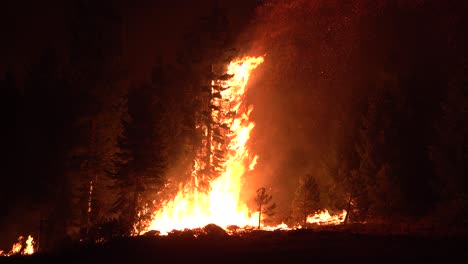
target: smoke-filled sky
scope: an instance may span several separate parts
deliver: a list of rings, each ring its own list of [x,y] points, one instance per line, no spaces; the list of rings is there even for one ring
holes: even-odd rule
[[[366,93],[383,86],[394,87],[402,86],[408,94],[420,94],[420,102],[431,106],[426,109],[434,109],[439,106],[433,100],[439,96],[442,90],[431,86],[441,79],[447,68],[445,61],[454,50],[459,27],[460,14],[455,1],[446,4],[429,1],[316,1],[297,0],[293,1],[275,1],[258,9],[252,25],[242,34],[238,43],[248,43],[249,52],[254,55],[266,55],[265,61],[254,74],[251,84],[249,99],[255,107],[252,115],[257,125],[254,132],[253,145],[260,157],[252,185],[266,185],[270,187],[282,213],[288,214],[286,208],[291,204],[299,177],[309,173],[316,177],[323,187],[334,183],[331,176],[320,171],[321,164],[335,158],[331,152],[339,142],[340,135],[352,133],[350,124],[360,117],[354,112]],[[430,119],[431,111],[420,113],[421,124]],[[408,85],[410,79],[422,74],[421,78]],[[424,72],[438,72],[429,78]],[[421,138],[430,137],[428,131]],[[420,155],[426,155],[422,149]],[[418,172],[424,174],[423,169]]]
[[[336,128],[343,125],[348,117],[344,116],[351,103],[352,97],[360,92],[354,81],[354,76],[350,76],[359,43],[357,27],[359,12],[355,3],[336,1],[293,1],[283,2],[279,1],[272,5],[268,5],[258,10],[255,25],[242,36],[251,39],[251,49],[254,54],[266,54],[265,64],[259,70],[252,87],[252,101],[255,106],[254,117],[257,124],[254,140],[255,148],[260,154],[259,164],[257,170],[260,183],[271,187],[280,211],[279,219],[287,216],[300,177],[310,174],[317,178],[325,185],[330,184],[331,178],[320,174],[318,168],[331,144],[336,144],[333,133],[337,132]],[[360,74],[356,70],[351,74]]]

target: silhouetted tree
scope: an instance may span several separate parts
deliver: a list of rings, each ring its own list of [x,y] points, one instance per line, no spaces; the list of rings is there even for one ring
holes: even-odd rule
[[[183,74],[183,85],[186,89],[180,99],[183,104],[182,109],[184,113],[184,131],[186,143],[186,157],[192,164],[187,174],[187,178],[194,176],[190,173],[195,169],[194,160],[197,165],[197,181],[192,177],[191,185],[206,192],[210,187],[209,182],[219,176],[224,159],[225,147],[221,147],[212,152],[211,145],[227,145],[224,135],[228,129],[225,125],[215,121],[212,116],[212,112],[220,107],[214,102],[220,98],[220,93],[217,85],[212,86],[212,81],[226,78],[225,72],[219,72],[219,65],[225,66],[234,56],[235,52],[231,46],[233,38],[226,12],[215,0],[212,7],[207,16],[203,17],[195,23],[190,33],[185,36],[187,46],[182,49],[178,58]]]
[[[165,181],[163,175],[166,169],[168,161],[168,149],[167,144],[171,131],[167,131],[165,127],[171,120],[165,117],[168,114],[161,89],[163,84],[153,80],[153,85],[144,85],[130,90],[128,97],[128,108],[129,120],[124,122],[124,131],[119,140],[120,155],[116,162],[118,169],[114,177],[118,194],[114,209],[118,213],[121,223],[128,232],[132,231],[133,224],[137,230],[141,230],[143,224],[150,219],[156,194],[162,187]]]
[[[276,204],[275,203],[271,203],[272,197],[272,195],[268,194],[265,187],[260,187],[256,192],[255,203],[256,201],[257,207],[257,211],[259,215],[258,229],[260,229],[262,220],[262,216],[265,215],[269,217],[273,216],[275,214],[274,209],[276,208]]]
[[[315,212],[320,209],[319,205],[320,199],[320,194],[317,182],[313,176],[308,173],[300,178],[298,187],[296,191],[294,200],[293,205],[294,213],[297,217],[302,223],[304,226],[307,222],[307,216]]]
[[[339,199],[342,208],[347,210],[346,222],[351,215],[353,219],[360,221],[370,217],[375,218],[386,217],[399,213],[402,196],[399,187],[398,177],[393,167],[398,166],[400,160],[398,155],[399,129],[397,121],[400,117],[399,103],[388,90],[379,88],[375,92],[370,94],[364,105],[361,116],[358,120],[357,134],[342,135],[344,146],[336,147],[337,151],[331,156],[336,156],[336,162],[326,162],[331,165],[329,170],[334,178],[339,188],[333,188],[342,193]],[[354,149],[348,146],[355,145]]]
[[[119,37],[121,20],[116,8],[108,2],[92,3],[88,1],[78,0],[73,2],[68,9],[67,26],[70,32],[69,47],[69,63],[66,74],[67,79],[70,83],[76,104],[75,111],[76,116],[73,120],[74,138],[69,149],[70,165],[68,175],[73,185],[73,207],[76,212],[73,222],[75,227],[81,231],[79,237],[93,240],[98,236],[97,232],[100,224],[112,218],[111,209],[113,193],[108,189],[112,182],[108,173],[116,171],[113,160],[118,151],[117,140],[122,130],[122,125],[121,121],[125,110],[125,88],[123,81],[126,74],[121,61],[121,42]]]
[[[20,89],[17,86],[16,76],[11,69],[7,69],[4,76],[0,80],[0,89],[2,96],[1,104],[0,117],[4,125],[2,131],[2,138],[4,138],[4,152],[5,154],[0,163],[6,175],[18,175],[18,177],[23,177],[25,172],[23,172],[24,166],[21,166],[24,157],[22,155],[20,150],[26,148],[23,129],[25,121],[25,117],[23,113],[23,109],[27,109],[24,105],[24,99],[21,95]],[[19,194],[21,188],[25,188],[18,182],[14,182],[2,185],[0,194],[2,200],[16,199],[12,197],[7,197],[13,193],[18,192]],[[5,203],[5,212],[11,211],[10,206],[14,207],[16,205],[12,203]]]
[[[69,165],[68,152],[74,140],[73,123],[76,119],[73,109],[75,105],[72,94],[71,87],[64,74],[64,64],[54,49],[46,49],[37,62],[33,64],[24,80],[23,94],[22,99],[23,109],[19,112],[18,121],[22,128],[17,136],[21,137],[21,149],[22,153],[20,161],[28,163],[26,167],[16,172],[37,176],[31,178],[25,188],[34,188],[30,190],[22,188],[22,192],[29,192],[34,194],[34,203],[42,209],[42,214],[49,218],[50,222],[44,235],[51,244],[44,244],[45,248],[66,237],[69,225],[73,216],[72,198],[70,194],[72,189],[71,182],[66,171]]]
[[[436,122],[436,126],[437,136],[434,144],[429,147],[429,153],[435,169],[436,179],[434,183],[434,187],[439,196],[438,213],[441,214],[444,221],[452,221],[456,223],[462,223],[468,219],[468,181],[466,175],[468,168],[468,97],[466,93],[466,89],[461,88],[467,86],[466,77],[457,76],[459,78],[453,79],[447,91],[446,99],[441,103],[442,112],[440,117]]]

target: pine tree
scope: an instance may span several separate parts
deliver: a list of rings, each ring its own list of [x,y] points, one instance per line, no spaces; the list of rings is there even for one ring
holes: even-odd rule
[[[260,187],[256,192],[255,203],[256,201],[257,207],[257,211],[259,214],[258,225],[258,229],[260,229],[262,220],[263,220],[263,215],[265,215],[269,217],[273,216],[275,214],[274,209],[276,208],[276,204],[272,202],[272,195],[268,193],[267,192],[265,187]]]
[[[468,132],[468,97],[465,90],[461,89],[467,85],[466,77],[453,78],[453,79],[447,91],[446,98],[441,104],[441,116],[436,122],[437,137],[429,148],[429,156],[433,163],[436,175],[436,179],[434,182],[434,187],[439,197],[438,211],[444,221],[452,221],[456,223],[461,223],[468,218],[468,196],[467,192],[468,186],[467,176],[468,166],[468,142],[467,138]]]
[[[153,206],[153,201],[156,197],[156,193],[162,188],[164,181],[163,175],[167,166],[167,135],[164,130],[163,117],[165,113],[165,106],[163,102],[156,93],[155,87],[146,85],[130,90],[128,98],[128,106],[129,120],[124,122],[124,131],[119,140],[119,146],[120,150],[119,159],[116,161],[117,171],[114,175],[115,187],[118,191],[118,196],[115,202],[114,210],[119,216],[120,221],[124,229],[128,232],[133,232],[133,226],[137,230],[141,230],[143,226],[149,219],[151,215]]]
[[[190,186],[206,192],[210,187],[209,183],[223,171],[223,164],[227,142],[225,136],[229,128],[226,124],[221,124],[212,114],[226,111],[217,103],[221,100],[220,87],[216,84],[212,86],[212,81],[222,80],[231,77],[225,74],[225,66],[234,56],[235,51],[229,46],[232,39],[229,29],[229,24],[226,16],[226,12],[217,2],[213,2],[212,10],[194,28],[193,32],[187,36],[187,43],[191,44],[181,54],[179,59],[183,62],[184,74],[187,83],[185,86],[190,88],[183,96],[187,95],[183,107],[187,126],[185,130],[188,136],[187,143],[187,157],[192,157],[193,164],[187,173],[191,180]],[[213,151],[211,146],[215,146]],[[193,170],[195,174],[191,175]]]
[[[306,174],[300,178],[298,187],[296,191],[295,196],[293,203],[293,210],[296,217],[304,226],[307,222],[307,216],[319,210],[320,194],[317,183],[314,177],[310,174]]]
[[[113,193],[109,190],[112,180],[109,176],[109,172],[114,173],[116,169],[112,161],[118,152],[117,139],[122,130],[122,125],[121,121],[124,114],[125,106],[124,102],[125,88],[122,81],[125,75],[121,60],[120,29],[120,18],[115,8],[106,8],[113,5],[108,2],[92,3],[88,1],[79,0],[70,5],[67,25],[70,31],[69,63],[66,73],[66,77],[70,84],[75,104],[75,116],[72,120],[75,137],[69,149],[70,167],[67,171],[74,189],[73,193],[73,208],[76,208],[73,221],[76,228],[80,229],[81,237],[93,240],[100,236],[97,232],[101,224],[112,218],[110,212]]]
[[[364,187],[361,190],[354,188],[358,192],[353,195],[359,209],[359,214],[361,218],[386,219],[388,220],[396,215],[401,214],[403,209],[401,201],[403,197],[398,176],[401,172],[397,173],[396,168],[400,167],[404,161],[400,154],[400,142],[404,133],[401,129],[399,123],[401,123],[404,116],[400,109],[400,102],[403,95],[398,95],[400,99],[395,95],[383,89],[379,89],[369,96],[367,104],[367,108],[362,116],[358,139],[356,145],[356,150],[359,160],[359,166],[356,171],[354,178],[358,185]]]

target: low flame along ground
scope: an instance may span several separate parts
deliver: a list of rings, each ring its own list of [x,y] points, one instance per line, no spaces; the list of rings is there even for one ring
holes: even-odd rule
[[[2,250],[0,250],[0,256],[9,256],[21,254],[22,255],[30,255],[34,253],[35,251],[35,242],[32,236],[30,234],[26,240],[23,236],[18,237],[18,242],[13,244],[11,249],[9,252],[5,252]]]
[[[256,125],[248,119],[254,107],[245,105],[244,97],[249,79],[253,70],[265,61],[263,57],[246,57],[232,61],[227,67],[227,74],[234,75],[230,80],[213,82],[211,84],[229,88],[221,92],[222,98],[229,101],[231,110],[237,113],[234,119],[223,119],[222,115],[219,121],[231,124],[230,142],[228,148],[226,160],[224,165],[225,169],[221,175],[210,183],[211,190],[207,192],[201,192],[195,186],[187,185],[181,185],[177,194],[173,199],[164,204],[162,208],[154,213],[152,220],[147,229],[142,231],[141,233],[151,230],[159,230],[163,236],[173,230],[193,229],[213,223],[225,229],[232,224],[241,227],[258,226],[258,213],[251,211],[241,199],[243,177],[246,172],[254,169],[258,156],[252,155],[247,147],[251,132]],[[307,217],[307,223],[338,224],[344,220],[345,210],[341,215],[332,216],[326,210]],[[263,226],[264,230],[279,229],[289,229],[284,223],[274,227]],[[213,118],[220,118],[217,113],[212,113]],[[196,177],[198,168],[191,174]],[[216,149],[213,144],[210,149]]]

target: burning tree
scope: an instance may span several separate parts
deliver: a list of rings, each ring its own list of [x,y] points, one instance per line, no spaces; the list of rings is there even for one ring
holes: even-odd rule
[[[276,205],[275,203],[271,203],[272,198],[271,194],[267,193],[265,187],[261,187],[256,191],[257,195],[256,196],[255,201],[257,205],[258,217],[258,230],[261,227],[262,215],[266,215],[269,217],[273,216],[275,212],[274,211],[275,207],[276,209]]]
[[[206,113],[197,113],[193,121],[202,144],[197,150],[194,158],[190,181],[184,184],[180,184],[177,195],[173,198],[162,203],[161,207],[153,215],[152,220],[144,230],[159,230],[163,235],[174,229],[197,228],[212,223],[225,228],[230,225],[251,226],[256,224],[256,215],[251,216],[245,203],[240,198],[242,183],[242,178],[246,172],[254,168],[257,158],[249,152],[247,143],[255,124],[248,119],[254,107],[246,104],[244,100],[250,73],[263,62],[263,57],[244,57],[231,61],[228,65],[224,64],[219,70],[213,69],[212,80],[205,92],[205,96],[200,96],[199,103],[209,106]]]

